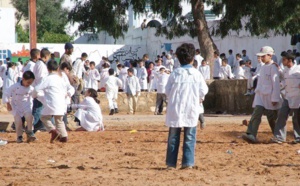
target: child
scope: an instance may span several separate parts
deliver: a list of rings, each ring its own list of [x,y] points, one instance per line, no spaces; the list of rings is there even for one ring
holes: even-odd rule
[[[128,69],[129,68],[123,65],[119,64],[118,66],[122,66],[121,67],[120,71],[119,76],[118,78],[122,81],[122,85],[121,90],[124,91],[125,89],[125,83],[128,75],[127,71]]]
[[[95,63],[96,62],[92,61],[90,63],[90,68],[86,73],[88,81],[87,82],[86,88],[89,89],[91,88],[97,91],[98,89],[98,81],[100,81],[100,75],[97,69],[95,69]]]
[[[109,76],[106,81],[105,86],[106,90],[106,94],[109,104],[110,111],[109,115],[113,115],[114,113],[118,113],[118,108],[116,100],[117,100],[118,96],[118,91],[119,87],[122,87],[122,81],[118,78],[114,76],[114,69],[109,69]]]
[[[220,52],[216,51],[214,53],[214,59],[215,57],[214,62],[213,77],[213,79],[220,79],[221,74],[220,73],[220,69],[222,62],[220,56],[219,58],[219,53]]]
[[[163,66],[159,71],[160,73],[157,78],[157,87],[156,102],[156,106],[155,110],[154,115],[162,115],[162,112],[159,112],[159,108],[162,104],[162,109],[160,110],[163,110],[163,102],[165,102],[167,106],[167,101],[165,92],[165,88],[170,75],[166,73],[165,74],[165,69]]]
[[[159,73],[159,69],[163,67],[165,68],[162,64],[162,58],[157,59],[155,62],[156,62],[156,66],[155,64],[153,71],[152,69],[152,75],[153,77],[151,86],[151,90],[156,90],[157,88],[157,76]]]
[[[252,95],[254,94],[253,83],[253,76],[255,72],[255,68],[254,70],[251,65],[252,64],[251,60],[248,60],[248,62],[247,60],[244,68],[245,72],[245,76],[247,80],[247,92],[243,95]]]
[[[5,93],[7,89],[8,90],[11,86],[17,82],[16,80],[17,80],[16,74],[15,71],[15,64],[10,62],[10,63],[7,64],[7,71],[6,69],[3,81],[3,92],[5,97]]]
[[[129,68],[128,71],[128,76],[125,84],[126,84],[125,88],[125,92],[127,96],[128,102],[128,107],[129,109],[128,114],[135,114],[135,113],[137,109],[137,105],[138,97],[141,91],[141,90],[138,78],[135,76],[134,75],[134,70],[133,68]]]
[[[99,105],[100,101],[97,98],[97,91],[93,89],[88,89],[85,93],[85,99],[79,104],[73,104],[69,106],[73,109],[78,109],[75,113],[75,121],[78,122],[81,127],[81,128],[75,130],[77,131],[81,130],[92,131],[104,131],[103,120],[101,109]]]
[[[231,71],[231,68],[228,64],[228,63],[227,59],[222,59],[222,65],[220,71],[221,75],[221,79],[226,79],[224,80],[228,79],[232,79],[233,77],[233,75]]]
[[[45,126],[47,130],[51,135],[50,143],[52,143],[56,140],[59,139],[60,142],[67,142],[68,136],[63,120],[62,122],[63,117],[67,110],[66,97],[71,98],[75,91],[73,87],[65,83],[62,78],[57,71],[59,66],[57,62],[51,59],[47,64],[47,68],[49,72],[49,74],[40,85],[36,86],[34,90],[34,96],[38,98],[43,104],[43,108],[41,114],[41,119]],[[55,126],[52,124],[51,119],[54,116]]]
[[[260,73],[260,77],[259,75],[257,86],[255,90],[255,95],[253,103],[254,110],[249,123],[246,133],[242,136],[244,140],[248,141],[250,143],[257,143],[257,138],[256,138],[259,126],[261,122],[261,118],[264,112],[266,115],[272,132],[274,132],[275,122],[277,118],[277,110],[281,107],[282,99],[280,94],[280,90],[279,73],[278,69],[272,60],[272,55],[274,54],[274,50],[268,46],[263,46],[257,55],[262,57],[262,61],[266,64],[260,68]]]
[[[104,63],[103,66],[103,67],[100,74],[100,81],[99,88],[102,92],[105,87],[105,83],[108,77],[109,77],[109,72],[108,74],[109,67],[110,67],[108,63]]]
[[[147,91],[147,71],[145,67],[144,68],[144,63],[141,59],[139,62],[139,67],[137,69],[137,78],[138,78],[140,83],[141,91]]]
[[[37,49],[33,48],[35,49],[31,49],[30,53],[30,57],[31,57],[27,64],[25,66],[24,64],[23,71],[24,72],[29,71],[33,72],[33,67],[34,69],[35,64],[38,60],[40,57],[40,51],[41,50]]]
[[[170,70],[171,73],[173,70],[174,64],[174,60],[172,58],[171,54],[167,54],[166,60],[165,65],[166,63],[166,68]]]
[[[22,117],[26,117],[25,118],[27,124],[26,133],[27,137],[27,141],[28,143],[36,140],[36,138],[33,132],[33,121],[32,108],[33,104],[32,95],[34,89],[31,85],[33,82],[35,78],[34,74],[30,71],[26,71],[23,75],[21,81],[11,86],[5,93],[5,97],[4,101],[7,105],[7,110],[12,112],[14,119],[17,137],[17,143],[21,143],[23,142],[23,138],[22,133],[23,135]],[[10,98],[12,98],[11,100],[10,102]]]
[[[202,60],[201,65],[199,68],[200,73],[203,75],[204,79],[205,80],[209,80],[210,78],[210,68],[208,64],[207,66],[207,62],[204,60]]]
[[[245,67],[245,62],[242,60],[239,62],[240,64],[239,68],[237,68],[235,79],[246,79],[245,74],[244,65]]]
[[[237,76],[237,72],[240,65],[240,61],[242,60],[241,55],[242,54],[237,53],[236,56],[236,60],[233,66],[233,70],[234,76]]]
[[[168,144],[167,149],[166,163],[169,169],[176,168],[180,139],[180,134],[183,126],[184,130],[182,168],[192,168],[194,165],[196,137],[196,129],[200,111],[200,100],[203,100],[208,91],[208,88],[203,77],[198,70],[192,67],[193,61],[195,54],[195,48],[193,44],[184,43],[177,48],[176,53],[182,67],[176,69],[170,76],[166,86],[166,93],[168,101],[166,120],[166,124],[169,128]]]

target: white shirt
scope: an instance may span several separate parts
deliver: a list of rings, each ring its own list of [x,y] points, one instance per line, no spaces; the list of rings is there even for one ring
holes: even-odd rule
[[[221,63],[222,65],[221,59],[222,58],[218,57],[214,60],[213,78],[214,77],[221,77],[220,71]]]
[[[233,77],[233,75],[231,71],[231,67],[227,64],[226,66],[221,66],[221,70],[220,68],[221,74],[221,79],[232,79]]]
[[[209,80],[210,78],[210,66],[208,65],[202,66],[202,64],[199,68],[200,73],[202,74],[205,80]]]
[[[197,64],[197,68],[198,70],[204,58],[199,54],[198,54],[196,55],[195,55],[194,59],[197,60],[198,66]]]
[[[296,65],[294,65],[290,68],[285,68],[283,72],[284,80],[285,94],[285,98],[288,100],[289,106],[292,109],[298,109],[300,105],[300,87],[299,89],[300,81],[300,66]]]
[[[262,62],[257,62],[257,65],[254,75],[258,75],[260,71],[261,67],[265,64]]]
[[[165,73],[161,73],[158,75],[157,82],[157,93],[165,94],[165,88],[168,81],[170,75]]]
[[[67,96],[70,97],[74,94],[75,90],[72,86],[66,84],[62,77],[60,76],[56,73],[50,73],[45,79],[42,83],[35,87],[34,92],[34,97],[36,97],[37,96],[39,100],[43,103],[43,108],[41,112],[41,115],[59,115],[63,116],[66,112],[67,108],[66,99]]]
[[[135,76],[128,76],[125,85],[126,83],[125,90],[124,92],[127,93],[131,92],[133,96],[134,94],[134,96],[138,93],[136,92],[141,92],[141,90],[138,78]],[[127,89],[129,88],[130,90]]]
[[[139,78],[139,82],[140,82],[141,89],[147,89],[147,77],[148,75],[147,70],[144,66],[140,68],[137,68],[137,78]]]
[[[242,55],[242,59],[245,63],[246,62],[250,59],[249,58],[247,55],[244,55],[246,56]]]
[[[118,91],[119,87],[122,87],[122,81],[118,78],[112,75],[110,75],[107,79],[105,85],[106,89],[106,93],[107,97],[113,98],[117,98]]]
[[[279,73],[278,69],[272,62],[268,64],[266,64],[260,68],[260,75],[258,79],[257,86],[255,90],[255,97],[253,103],[253,108],[257,105],[263,106],[265,109],[272,110],[276,110],[280,108],[281,107],[282,99],[280,94],[280,90]],[[274,107],[272,104],[272,102],[278,102]]]
[[[87,83],[86,88],[91,88],[95,90],[98,90],[98,82],[100,79],[100,75],[97,69],[93,69],[92,71],[91,69],[87,71],[88,75],[87,76]],[[107,81],[105,80],[100,80],[103,81]]]
[[[240,66],[237,68],[237,69],[235,77],[235,79],[246,79],[245,72],[244,68]]]
[[[168,103],[167,108],[168,111],[166,115],[166,125],[169,127],[195,127],[197,126],[200,110],[201,112],[200,103],[201,99],[203,100],[208,91],[207,85],[203,77],[198,70],[192,67],[186,68],[180,67],[182,68],[178,68],[171,73],[168,81],[166,87],[166,95],[168,99]]]
[[[122,85],[124,86],[120,87],[124,90],[125,88],[125,84],[128,74],[127,69],[128,71],[128,67],[125,67],[121,69],[119,75],[118,79],[119,78],[122,82]]]
[[[27,112],[31,113],[32,111],[33,102],[32,95],[34,89],[32,86],[26,87],[22,86],[20,82],[14,84],[5,91],[5,96],[3,96],[3,103],[8,103],[9,101],[12,107],[12,111],[11,111],[13,116],[18,116],[23,117]]]
[[[27,64],[25,67],[24,65],[23,72],[29,71],[33,72],[34,66],[35,66],[35,62],[34,62],[30,60]]]
[[[41,60],[38,60],[35,64],[32,70],[33,74],[34,72],[35,78],[33,85],[34,87],[40,84],[41,84],[45,77],[47,77],[49,74],[46,64]]]
[[[5,73],[7,69],[7,65],[6,64],[2,64],[0,67],[0,76],[4,81],[5,75]]]
[[[19,62],[17,62],[17,67],[16,65],[17,72],[17,76],[20,78],[22,78],[23,74],[23,70],[22,72],[23,68],[23,65]]]
[[[172,73],[174,65],[174,61],[171,57],[171,59],[166,59],[166,68],[170,70]]]
[[[83,72],[84,74],[86,71],[84,67],[84,63],[81,58],[78,58],[73,65],[73,69],[72,70],[74,75],[75,75],[80,79],[82,79]]]
[[[108,77],[109,77],[109,73],[108,72],[109,68],[103,68],[100,74],[100,86],[99,84],[100,88],[99,86],[100,90],[101,88],[105,87],[105,84]]]

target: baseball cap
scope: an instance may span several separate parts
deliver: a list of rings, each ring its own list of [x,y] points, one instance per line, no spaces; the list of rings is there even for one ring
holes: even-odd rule
[[[259,53],[255,54],[258,56],[263,56],[269,54],[274,55],[275,54],[273,48],[269,46],[265,46],[261,48]]]
[[[65,49],[70,49],[74,48],[72,44],[68,42],[69,43],[65,43]]]

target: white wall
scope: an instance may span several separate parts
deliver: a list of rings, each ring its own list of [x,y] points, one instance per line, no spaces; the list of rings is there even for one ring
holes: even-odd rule
[[[15,43],[16,39],[15,32],[15,9],[11,8],[0,8],[0,23],[1,27],[0,32],[0,43]]]

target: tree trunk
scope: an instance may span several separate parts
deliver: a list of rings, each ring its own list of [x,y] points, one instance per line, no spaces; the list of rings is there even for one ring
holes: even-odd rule
[[[214,66],[214,51],[218,50],[217,47],[211,37],[209,31],[204,11],[204,5],[203,0],[191,0],[192,12],[196,31],[197,31],[198,40],[200,48],[201,55],[209,64],[211,72],[211,78],[213,74],[212,74]]]

